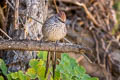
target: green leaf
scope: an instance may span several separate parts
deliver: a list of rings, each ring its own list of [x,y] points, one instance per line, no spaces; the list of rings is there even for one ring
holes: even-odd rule
[[[7,76],[7,69],[6,65],[2,59],[0,59],[0,69],[1,69],[3,74],[6,76]]]
[[[27,76],[21,71],[18,71],[19,79],[22,80],[27,80]]]
[[[4,80],[3,76],[0,76],[0,80]]]
[[[86,79],[89,80],[98,80],[100,79],[94,77],[92,78]]]
[[[12,80],[11,74],[9,74],[11,73],[7,74],[7,78],[8,80]]]
[[[60,80],[60,72],[56,71],[55,74],[55,80]]]
[[[71,67],[78,66],[78,65],[75,59],[69,58],[70,59],[70,63]]]
[[[68,74],[65,74],[61,75],[62,80],[71,80],[71,76]]]
[[[45,63],[41,58],[38,64],[38,66],[43,66]]]
[[[29,63],[30,67],[31,67],[35,69],[37,72],[37,70],[39,67],[38,63],[39,65],[39,61],[36,59],[31,59]]]
[[[38,78],[41,80],[45,80],[45,66],[40,66],[37,72]]]
[[[12,79],[17,79],[19,77],[18,72],[13,73],[9,74],[11,75]]]
[[[33,68],[29,68],[26,73],[29,77],[30,76],[31,79],[36,79],[37,75],[35,70]]]
[[[82,66],[78,66],[74,67],[74,69],[75,73],[73,73],[77,76],[81,77],[81,79],[84,75],[86,71],[85,70]]]
[[[39,58],[45,61],[47,60],[47,53],[49,52],[45,51],[39,51],[38,55],[37,53],[38,58]]]
[[[84,74],[84,76],[83,77],[79,77],[79,79],[83,80],[87,80],[91,78],[88,74]]]

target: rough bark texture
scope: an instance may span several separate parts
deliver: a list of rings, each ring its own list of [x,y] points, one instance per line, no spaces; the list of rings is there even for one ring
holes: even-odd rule
[[[40,40],[41,36],[42,36],[41,33],[42,24],[39,23],[27,17],[23,16],[19,17],[18,24],[19,24],[18,29],[15,29],[12,23],[14,22],[14,17],[12,17],[14,13],[15,10],[11,7],[10,8],[10,13],[8,17],[9,17],[9,24],[10,22],[8,29],[8,36],[9,34],[12,38],[13,39],[27,39]],[[45,21],[47,14],[47,2],[46,4],[45,0],[18,0],[20,1],[19,4],[19,11],[20,15],[21,13],[27,16],[33,17],[34,18],[39,21],[43,23]],[[36,58],[36,52],[34,51],[7,51],[6,53],[6,57],[5,59],[7,64],[9,65],[8,68],[11,71],[16,71],[22,69],[20,70],[25,70],[27,66],[25,65],[27,65],[29,60],[33,58]],[[15,2],[12,0],[10,0],[10,2],[14,7]],[[14,64],[12,65],[9,64]]]
[[[90,49],[87,48],[76,44],[62,43],[52,43],[50,42],[40,43],[40,41],[32,40],[27,41],[29,40],[3,40],[5,41],[0,41],[0,50],[14,50],[29,51],[51,51],[64,52],[68,52],[81,53],[85,52],[90,53],[91,52]]]

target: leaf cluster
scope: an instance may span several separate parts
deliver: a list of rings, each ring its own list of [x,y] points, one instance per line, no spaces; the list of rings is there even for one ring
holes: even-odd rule
[[[2,72],[1,73],[9,80],[48,80],[48,76],[49,76],[51,72],[52,75],[52,68],[51,66],[48,70],[47,76],[45,79],[45,71],[46,69],[45,64],[47,57],[47,52],[45,51],[40,51],[37,56],[38,56],[39,59],[31,59],[29,63],[30,68],[28,68],[26,72],[21,71],[15,72],[10,72],[8,73],[6,65],[2,59],[0,59],[0,68]],[[81,66],[79,66],[73,58],[71,58],[66,54],[62,54],[61,59],[60,61],[59,59],[59,63],[56,68],[55,75],[56,73],[55,78],[55,80],[99,80],[97,79],[99,78],[91,77],[87,74],[86,73],[85,69]],[[0,80],[5,80],[3,76],[0,76]],[[52,76],[51,78],[50,76],[50,80],[53,80]]]

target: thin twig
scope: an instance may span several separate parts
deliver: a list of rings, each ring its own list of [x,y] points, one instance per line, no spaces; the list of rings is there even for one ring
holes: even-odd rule
[[[8,40],[12,40],[12,38],[0,28],[0,31],[8,38],[10,39]],[[18,55],[16,51],[13,50],[13,52],[17,55]]]
[[[19,15],[19,11],[18,13],[19,9],[19,0],[15,0],[15,5],[14,18],[14,25],[15,29],[18,29],[19,23],[18,25]]]
[[[10,41],[12,38],[0,28],[0,31],[8,38],[9,38]]]
[[[25,16],[32,19],[37,22],[41,24],[42,26],[43,24],[43,23],[34,18],[30,16],[19,13],[20,15]]]
[[[76,5],[81,6],[83,7],[85,11],[88,16],[89,20],[90,18],[96,26],[100,27],[100,26],[93,16],[88,10],[85,4],[77,2],[75,2]]]
[[[82,54],[87,60],[89,63],[94,63],[84,54]]]
[[[56,0],[53,0],[56,10],[57,13],[59,13],[59,10],[56,3]]]
[[[110,41],[107,46],[105,50],[105,52],[109,52],[108,51],[112,43],[112,41]]]
[[[102,47],[105,51],[105,43],[103,38],[101,39]]]
[[[98,63],[100,63],[99,50],[99,46],[98,41],[95,34],[94,35],[93,31],[91,31],[96,44],[96,50]]]
[[[85,57],[81,55],[77,60],[77,64],[78,63]]]
[[[89,19],[91,19],[96,26],[99,27],[100,27],[100,23],[99,25],[98,23],[95,19],[93,15],[89,12],[85,4],[83,3],[79,3],[78,1],[70,0],[62,0],[60,1],[71,3],[76,5],[79,6],[83,7]]]
[[[6,1],[6,2],[14,11],[14,6],[7,0]]]
[[[74,44],[66,38],[64,38],[65,41],[71,44]]]

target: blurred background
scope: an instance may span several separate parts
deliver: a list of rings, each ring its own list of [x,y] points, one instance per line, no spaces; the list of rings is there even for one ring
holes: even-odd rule
[[[18,0],[20,1],[19,6],[19,13],[23,13],[28,12],[27,14],[30,14],[27,16],[33,17],[38,20],[44,23],[45,20],[52,15],[56,14],[58,10],[59,11],[63,11],[66,13],[67,19],[66,24],[68,31],[66,38],[68,41],[74,44],[79,44],[85,47],[87,47],[91,49],[91,53],[84,53],[84,55],[79,54],[71,53],[69,55],[76,60],[78,64],[83,66],[86,70],[86,72],[92,76],[98,77],[101,80],[120,80],[120,1],[118,0],[44,0],[39,0],[37,4],[37,2],[37,0],[33,0],[33,2],[35,1],[36,3],[32,3],[32,1],[30,0]],[[24,16],[18,15],[20,19],[18,25],[15,25],[14,14],[14,10],[15,4],[17,0],[1,0],[0,5],[0,29],[1,29],[13,39],[29,39],[40,40],[41,33],[41,29],[42,25],[38,23],[31,19],[27,18]],[[31,52],[27,51],[24,52],[20,51],[16,51],[17,55],[17,57],[14,51],[0,51],[0,57],[3,58],[8,66],[10,71],[15,71],[20,69],[25,70],[28,65],[28,61],[33,58],[36,58],[36,52],[32,51]],[[0,32],[0,39],[4,40],[9,38],[4,35],[4,34]],[[14,30],[14,25],[15,27],[18,30]],[[58,58],[60,58],[60,55],[57,55]],[[33,5],[37,5],[38,6],[33,6]],[[27,66],[23,66],[23,65],[27,65]],[[14,65],[12,64],[15,63]]]

